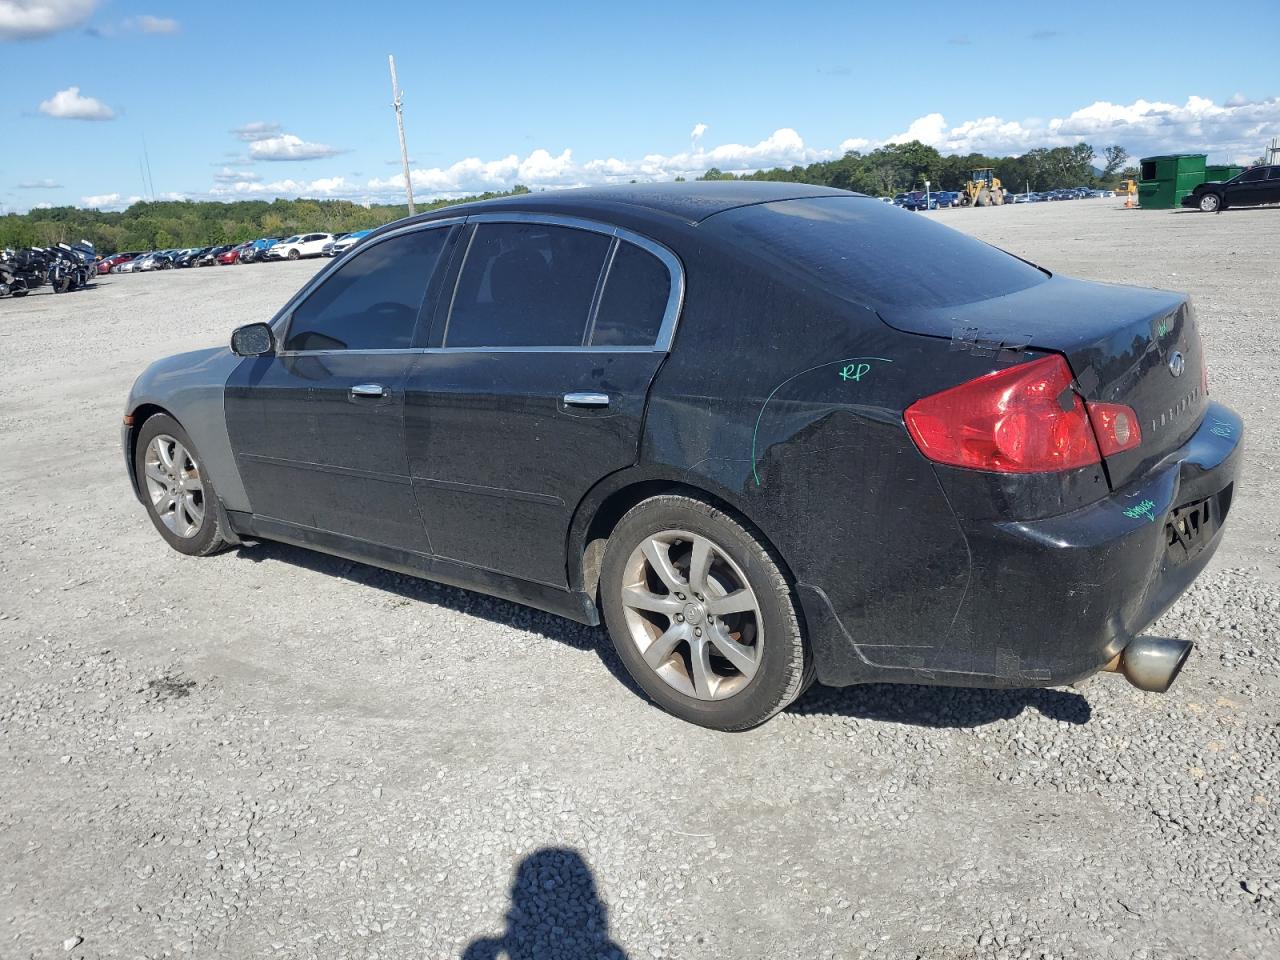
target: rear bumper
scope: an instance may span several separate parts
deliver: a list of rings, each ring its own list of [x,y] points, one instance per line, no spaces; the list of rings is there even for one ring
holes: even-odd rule
[[[799,588],[810,630],[822,640],[814,644],[819,679],[834,686],[863,682],[909,682],[982,687],[1061,685],[1095,673],[1173,604],[1203,570],[1218,547],[1235,490],[1243,448],[1243,423],[1231,410],[1212,402],[1200,427],[1190,440],[1138,479],[1104,499],[1067,514],[1030,522],[962,522],[970,557],[969,580],[948,631],[941,637],[869,638],[865,644],[842,627],[823,591],[803,584]]]

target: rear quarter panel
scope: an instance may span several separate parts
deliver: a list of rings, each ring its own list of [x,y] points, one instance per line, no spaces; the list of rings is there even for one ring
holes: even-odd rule
[[[946,341],[892,331],[872,311],[772,269],[767,255],[720,247],[711,239],[680,250],[687,272],[686,302],[673,348],[652,389],[641,461],[649,468],[682,475],[688,483],[720,494],[761,529],[786,562],[802,598],[821,678],[874,679],[878,666],[928,667],[936,662],[969,581],[968,546],[930,463],[919,454],[903,427],[902,409],[921,396],[992,369],[993,360],[950,352]],[[837,624],[819,608],[828,602]]]

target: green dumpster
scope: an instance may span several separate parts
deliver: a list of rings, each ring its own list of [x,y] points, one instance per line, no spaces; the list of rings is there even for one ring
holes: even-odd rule
[[[1241,173],[1246,168],[1240,165],[1223,164],[1219,165],[1207,165],[1205,172],[1205,182],[1219,182],[1229,180]]]
[[[1143,158],[1140,162],[1141,177],[1138,187],[1140,207],[1151,209],[1174,209],[1179,207],[1182,198],[1190,194],[1193,188],[1206,180],[1206,154],[1184,154]]]

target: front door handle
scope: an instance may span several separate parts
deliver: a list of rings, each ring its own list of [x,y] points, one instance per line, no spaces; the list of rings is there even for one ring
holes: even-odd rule
[[[593,392],[574,392],[563,395],[563,403],[568,406],[600,408],[609,406],[610,400],[609,394]]]
[[[388,394],[384,385],[373,383],[354,384],[350,389],[350,396],[354,398],[383,398]]]

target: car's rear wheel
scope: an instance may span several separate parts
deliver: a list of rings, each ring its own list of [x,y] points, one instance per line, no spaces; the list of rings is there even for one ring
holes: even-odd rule
[[[142,497],[149,516],[159,533],[175,549],[190,556],[205,556],[223,549],[228,543],[220,527],[216,494],[206,474],[202,472],[198,455],[189,437],[178,422],[166,414],[157,414],[146,420],[139,433],[135,453],[135,469]]]
[[[1216,194],[1211,192],[1207,192],[1200,197],[1199,206],[1200,211],[1210,213],[1217,212],[1221,205],[1221,198]]]
[[[600,591],[606,622],[619,656],[634,679],[653,700],[677,717],[704,726],[731,732],[755,727],[791,703],[812,681],[812,661],[806,647],[793,594],[780,563],[759,533],[703,500],[665,494],[640,503],[621,519],[608,541],[601,570]]]

